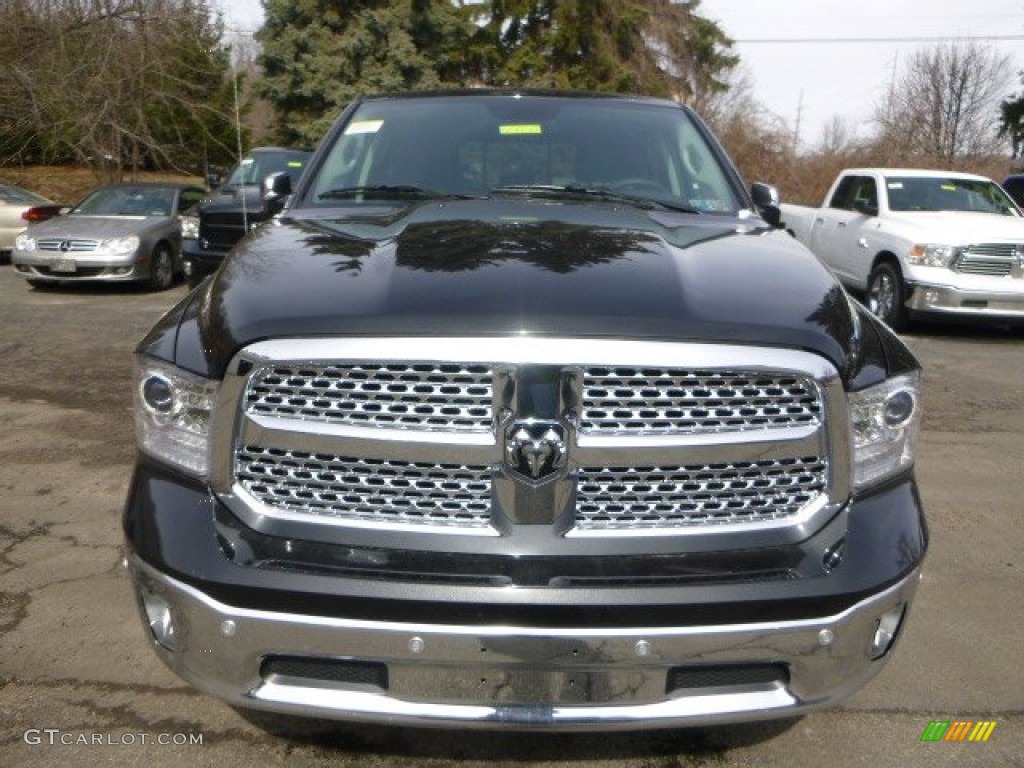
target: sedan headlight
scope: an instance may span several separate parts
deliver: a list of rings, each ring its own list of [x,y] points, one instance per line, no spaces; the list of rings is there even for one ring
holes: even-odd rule
[[[134,405],[138,445],[141,451],[201,477],[206,476],[209,467],[208,448],[209,426],[217,390],[217,382],[200,377],[169,364],[141,356],[136,358],[135,369]]]
[[[914,460],[917,434],[920,426],[920,372],[895,377],[873,387],[849,394],[849,401],[854,463],[854,489],[861,490],[878,483],[912,466]]]
[[[199,218],[195,216],[181,216],[180,221],[182,236],[185,239],[198,239],[199,235]]]
[[[137,235],[117,238],[107,239],[100,242],[98,249],[103,251],[112,256],[129,256],[134,254],[138,249],[141,241]]]
[[[921,266],[949,267],[956,254],[956,248],[952,246],[939,244],[914,244],[907,255],[907,259],[909,263]]]
[[[16,236],[14,245],[15,249],[24,252],[32,252],[36,250],[36,240],[26,234],[23,233]]]

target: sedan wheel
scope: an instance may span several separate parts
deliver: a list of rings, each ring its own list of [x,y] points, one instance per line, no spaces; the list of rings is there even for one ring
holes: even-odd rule
[[[167,246],[158,244],[151,257],[151,268],[149,282],[150,289],[156,291],[166,290],[172,285],[174,276],[174,267],[172,254]]]
[[[905,292],[901,275],[897,267],[889,263],[882,263],[875,267],[870,276],[867,293],[867,305],[870,311],[894,330],[903,330],[907,324],[907,313],[904,305],[905,297]]]

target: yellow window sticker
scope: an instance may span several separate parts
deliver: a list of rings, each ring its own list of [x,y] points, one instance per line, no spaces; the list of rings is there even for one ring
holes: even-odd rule
[[[946,191],[956,191],[957,187],[954,185],[945,184],[941,185],[941,189],[942,189]]]
[[[507,124],[498,126],[500,135],[539,135],[543,133],[542,125],[538,124]]]
[[[300,161],[290,161],[287,163],[288,167],[295,168],[299,168],[303,167],[303,163]]]
[[[357,121],[349,124],[344,131],[344,135],[374,134],[378,132],[383,124],[383,120],[365,120],[363,121]]]

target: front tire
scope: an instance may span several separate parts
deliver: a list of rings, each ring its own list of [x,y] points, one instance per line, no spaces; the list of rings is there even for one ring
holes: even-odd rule
[[[905,305],[906,297],[906,288],[899,267],[889,262],[882,262],[875,267],[870,274],[866,293],[867,305],[870,311],[895,331],[905,330],[908,325],[908,317]]]
[[[169,248],[164,244],[156,246],[151,257],[150,274],[148,285],[152,291],[162,291],[167,289],[172,285],[174,278],[174,265],[173,256]]]

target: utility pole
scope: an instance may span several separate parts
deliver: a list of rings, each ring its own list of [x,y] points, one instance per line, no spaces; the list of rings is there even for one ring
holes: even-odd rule
[[[795,156],[798,152],[799,144],[800,130],[804,105],[804,89],[801,87],[799,98],[794,129],[792,139],[792,152]]]

